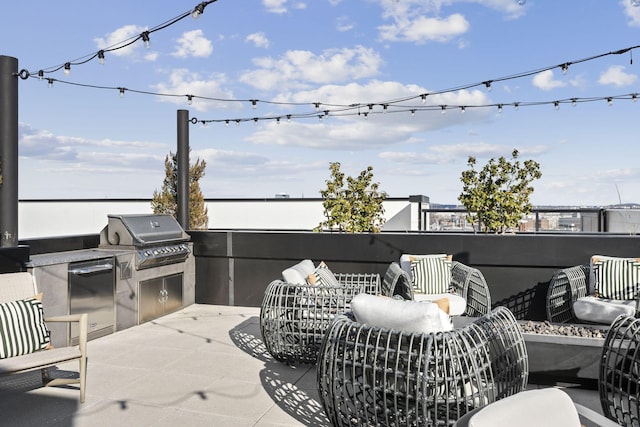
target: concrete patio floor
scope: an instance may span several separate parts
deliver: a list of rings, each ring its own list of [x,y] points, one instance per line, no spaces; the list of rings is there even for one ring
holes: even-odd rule
[[[0,378],[0,425],[13,426],[254,426],[330,426],[318,398],[315,366],[291,367],[273,360],[262,343],[259,327],[259,308],[204,305],[195,304],[153,321],[88,342],[89,361],[85,404],[80,403],[77,387],[40,387],[40,371]],[[562,387],[577,402],[601,413],[598,391],[579,387]],[[61,364],[51,372],[53,377],[77,375],[78,363]],[[530,388],[543,387],[531,384]]]

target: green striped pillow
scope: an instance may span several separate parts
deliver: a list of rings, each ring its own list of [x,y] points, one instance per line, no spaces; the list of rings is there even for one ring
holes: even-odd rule
[[[0,304],[0,359],[12,357],[31,353],[47,348],[50,343],[50,333],[45,324],[43,310],[41,301],[35,297],[31,297],[23,300],[19,300]]]
[[[411,259],[411,268],[413,284],[414,288],[418,291],[427,294],[439,294],[448,292],[451,284],[451,261],[445,257],[423,257]]]
[[[621,300],[632,300],[636,298],[640,281],[640,262],[636,259],[628,259],[624,258],[612,259],[604,258],[606,259],[596,259],[593,263],[594,271],[595,289],[598,297]]]

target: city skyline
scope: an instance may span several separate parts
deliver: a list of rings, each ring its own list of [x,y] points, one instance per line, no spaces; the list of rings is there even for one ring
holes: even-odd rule
[[[176,110],[185,108],[196,123],[189,126],[192,155],[207,161],[206,175],[200,182],[205,198],[268,198],[282,192],[294,197],[317,197],[329,176],[329,162],[340,161],[344,173],[354,176],[371,164],[376,182],[391,198],[423,193],[435,204],[457,204],[468,156],[477,157],[479,166],[518,148],[521,158],[539,161],[543,177],[534,183],[533,205],[602,206],[640,202],[638,147],[631,128],[640,106],[632,95],[639,92],[635,59],[640,27],[640,9],[629,2],[567,1],[559,4],[528,0],[523,6],[514,0],[369,0],[355,1],[219,0],[208,5],[198,20],[188,18],[150,34],[148,50],[140,40],[120,50],[107,49],[196,7],[199,3],[156,1],[153,8],[119,0],[89,7],[74,0],[56,6],[40,1],[3,5],[6,20],[0,28],[1,54],[18,58],[20,68],[36,74],[106,48],[104,65],[95,60],[72,66],[69,76],[59,69],[44,76],[53,79],[51,87],[34,77],[19,81],[19,198],[148,198],[163,184],[165,155],[176,150]],[[195,95],[190,105],[185,94]]]

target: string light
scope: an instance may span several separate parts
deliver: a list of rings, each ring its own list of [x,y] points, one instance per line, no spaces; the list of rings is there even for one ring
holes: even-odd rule
[[[565,75],[567,74],[569,67],[570,64],[568,63],[564,63],[566,64],[562,64],[561,69],[562,69],[562,73]]]
[[[66,75],[70,75],[71,70],[71,66],[70,62],[66,62],[64,65],[64,74]]]
[[[253,99],[251,101],[250,99],[252,106],[253,107],[251,108],[256,109],[257,105],[257,100]]]
[[[466,107],[465,106],[461,106],[460,108],[461,114],[464,114],[466,110]]]
[[[445,105],[441,105],[441,112],[442,114],[446,114],[446,112],[447,106]]]
[[[119,89],[120,97],[123,98],[124,98],[125,94],[125,90],[127,90],[123,87],[120,87]]]
[[[560,101],[555,101],[553,102],[554,106],[554,107],[556,111],[559,110],[560,103],[558,102]]]
[[[193,101],[193,95],[187,95],[187,103],[188,105],[192,105]]]
[[[70,70],[70,65],[81,65],[97,58],[100,63],[103,63],[105,53],[125,48],[141,39],[144,42],[145,46],[150,47],[150,34],[164,29],[175,24],[185,18],[189,16],[197,18],[203,13],[206,6],[218,0],[208,0],[200,3],[190,10],[181,14],[176,17],[154,27],[141,33],[136,37],[119,42],[106,48],[101,49],[96,52],[83,56],[75,60],[67,62],[61,65],[44,68],[40,71],[44,73],[54,73],[64,68],[64,71]],[[18,74],[24,79],[29,78],[31,72],[25,70]]]
[[[503,107],[503,105],[502,104],[498,104],[498,113],[502,113]]]
[[[613,101],[612,97],[608,97],[607,100],[607,102],[608,106],[612,106],[613,105]]]
[[[490,92],[492,88],[492,82],[490,81],[486,81],[482,83],[485,85],[487,91]]]

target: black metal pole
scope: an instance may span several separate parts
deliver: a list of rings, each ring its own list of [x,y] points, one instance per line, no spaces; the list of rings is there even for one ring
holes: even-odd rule
[[[0,55],[0,175],[2,179],[0,186],[0,247],[16,247],[18,243],[18,62],[17,58]]]
[[[190,166],[189,159],[189,114],[188,110],[178,110],[177,113],[177,218],[178,222],[185,230],[189,229],[189,170]]]

